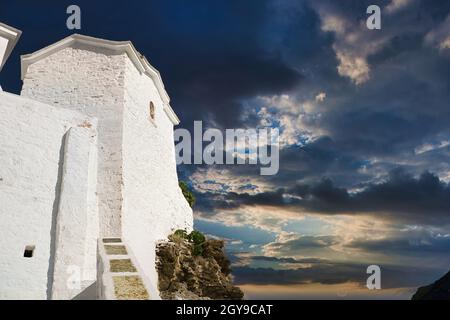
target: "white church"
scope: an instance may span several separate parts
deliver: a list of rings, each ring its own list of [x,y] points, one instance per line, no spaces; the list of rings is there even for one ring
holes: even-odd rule
[[[75,34],[40,50],[21,57],[21,74],[23,85],[20,96],[0,90],[0,299],[159,299],[157,272],[155,266],[155,245],[176,229],[193,229],[193,214],[178,185],[173,134],[174,126],[180,122],[170,105],[170,100],[159,73],[134,47],[130,41],[116,42]],[[20,31],[0,23],[0,72],[21,35]]]

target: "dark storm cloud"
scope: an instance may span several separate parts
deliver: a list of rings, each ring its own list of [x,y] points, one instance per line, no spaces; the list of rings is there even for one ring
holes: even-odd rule
[[[400,216],[404,218],[418,219],[424,221],[438,223],[444,219],[450,218],[450,186],[431,173],[424,173],[417,179],[400,170],[395,170],[390,173],[389,178],[386,182],[368,185],[363,191],[351,194],[346,189],[335,186],[331,180],[324,180],[320,183],[312,187],[298,186],[291,191],[306,200],[300,200],[300,205],[315,211],[332,213],[347,212],[373,212],[384,213],[392,217]]]
[[[331,178],[341,185],[348,186],[353,186],[357,183],[368,181],[372,179],[371,175],[357,170],[367,165],[367,161],[362,157],[343,151],[341,146],[332,139],[328,137],[322,137],[302,147],[292,146],[285,148],[280,151],[280,169],[278,174],[269,178],[274,182],[274,184],[287,186],[295,184],[300,179],[305,182],[317,180],[325,176]]]
[[[241,265],[249,263],[258,262],[266,262],[278,264],[300,265],[311,264],[327,263],[331,263],[331,261],[326,259],[312,257],[308,258],[279,257],[258,255],[254,255],[249,252],[227,252],[229,258],[233,265]]]
[[[283,285],[316,283],[327,284],[338,284],[352,281],[362,283],[366,276],[364,267],[360,265],[344,264],[340,265],[336,264],[327,265],[318,264],[311,268],[288,269],[256,268],[246,267],[233,267],[233,276],[237,285],[254,284],[279,284]]]
[[[421,54],[410,53],[406,58],[404,55],[394,60],[395,64],[383,67],[380,71],[375,69],[374,73],[383,72],[378,80],[366,84],[364,89],[359,92],[355,92],[345,98],[345,105],[338,109],[334,109],[323,116],[321,125],[332,135],[336,145],[340,147],[341,152],[349,153],[358,157],[390,156],[395,157],[407,156],[411,158],[415,156],[413,152],[414,148],[433,139],[437,136],[450,134],[448,124],[450,120],[450,112],[447,106],[450,96],[447,80],[450,76],[450,61],[425,48]],[[404,65],[402,69],[398,70],[398,65]]]
[[[323,16],[337,17],[356,26],[346,31],[348,37],[362,32],[361,42],[354,48],[345,43],[338,43],[343,53],[348,51],[367,58],[370,69],[370,79],[360,86],[352,85],[350,81],[344,77],[336,77],[338,61],[329,56],[328,50],[317,53],[322,57],[321,74],[328,74],[324,80],[319,75],[305,79],[305,83],[312,88],[326,91],[328,108],[321,110],[321,117],[317,126],[328,132],[340,153],[361,160],[370,157],[390,157],[390,161],[399,161],[402,157],[414,158],[413,150],[418,145],[443,134],[449,136],[450,110],[447,106],[450,99],[449,81],[450,75],[450,65],[449,54],[425,44],[426,35],[440,25],[450,13],[450,5],[448,1],[439,1],[435,2],[414,0],[397,12],[390,14],[383,10],[383,26],[380,32],[363,31],[358,28],[357,21],[365,21],[365,10],[371,1],[310,1],[312,7]],[[358,46],[371,48],[370,44],[380,47],[372,53],[367,53]],[[436,162],[432,161],[423,166],[419,170],[432,170]],[[322,35],[322,41],[329,49],[332,45]],[[377,4],[384,8],[391,1],[382,1]],[[330,37],[337,37],[335,33],[327,32]],[[322,66],[328,66],[330,70],[326,71]]]
[[[377,253],[415,256],[419,255],[425,258],[432,255],[440,254],[448,260],[450,259],[450,235],[431,235],[427,234],[420,236],[407,234],[400,237],[396,237],[376,240],[355,240],[348,244],[347,245],[348,247],[360,249],[368,252]]]
[[[329,247],[340,242],[336,236],[298,236],[298,237],[281,242],[274,242],[269,244],[267,248],[270,250],[277,252],[285,252],[283,251],[292,252],[300,252],[304,249],[311,249],[324,248]]]
[[[226,58],[216,56],[217,60],[212,57],[208,60],[199,61],[195,65],[195,70],[190,70],[181,81],[177,87],[181,89],[175,92],[175,99],[180,99],[179,103],[195,108],[196,113],[189,115],[192,120],[204,119],[205,115],[210,117],[225,128],[241,126],[241,119],[242,107],[241,100],[261,94],[277,94],[285,92],[293,87],[300,79],[300,75],[281,62],[271,58],[260,57],[258,52],[239,55],[226,55]]]
[[[327,262],[327,260],[318,258],[307,258],[297,259],[286,257],[279,258],[275,257],[261,256],[253,256],[252,255],[251,260],[256,261],[261,261],[276,262],[280,263],[297,264],[306,264],[323,263]]]
[[[284,285],[305,284],[317,283],[322,284],[342,284],[350,282],[355,282],[364,287],[368,276],[366,272],[368,265],[364,264],[351,263],[326,262],[311,265],[313,266],[307,268],[289,269],[253,268],[248,266],[242,267],[233,267],[233,276],[237,285],[254,284],[280,284]],[[381,265],[382,271],[382,288],[386,289],[410,286],[418,286],[432,282],[444,274],[446,270],[437,270],[422,268],[416,268],[385,266]]]
[[[281,257],[289,257],[301,255],[308,257],[314,257],[319,254],[322,256],[327,256],[335,254],[332,246],[339,244],[342,240],[340,236],[330,235],[319,235],[311,236],[298,235],[294,236],[290,236],[290,238],[278,241],[271,242],[265,245],[264,248],[265,252],[269,252],[273,255]]]
[[[274,242],[275,246],[266,245],[277,257],[245,254],[241,256],[235,255],[233,273],[238,284],[283,284],[287,285],[315,283],[326,284],[337,284],[349,282],[356,282],[364,285],[367,278],[366,268],[374,262],[368,261],[339,262],[333,259],[311,258],[291,258],[292,255],[305,254],[306,247],[302,244],[300,246],[294,245],[296,238],[292,241]],[[450,260],[450,236],[437,233],[433,233],[424,229],[413,228],[393,233],[390,237],[376,240],[355,240],[344,245],[348,249],[357,249],[369,254],[375,254],[379,257],[383,256],[392,262],[387,265],[381,262],[376,264],[380,266],[382,271],[382,288],[396,288],[406,286],[415,286],[434,281],[447,271]],[[276,264],[278,268],[258,267],[260,261]],[[412,258],[409,263],[393,264],[394,259]],[[339,239],[333,239],[325,241],[330,245]],[[305,242],[301,239],[309,237],[299,237],[301,243]],[[309,238],[322,238],[318,236]],[[417,262],[412,264],[415,258]],[[428,265],[433,268],[424,267]]]
[[[320,183],[310,185],[300,184],[288,189],[281,188],[272,192],[266,192],[253,195],[245,193],[240,194],[231,192],[217,197],[212,193],[205,195],[204,201],[210,202],[210,208],[223,209],[233,209],[249,205],[270,206],[297,209],[301,212],[305,211],[326,214],[351,213],[373,213],[391,219],[407,220],[415,223],[419,222],[433,224],[439,224],[448,223],[450,219],[450,186],[431,173],[426,172],[417,178],[401,170],[393,170],[390,174],[388,180],[382,183],[366,185],[364,190],[351,194],[347,189],[338,187],[329,179],[323,179]]]
[[[199,194],[197,209],[209,215],[226,210],[238,211],[244,206],[272,206],[274,211],[283,207],[300,212],[315,212],[319,214],[368,213],[404,223],[442,225],[450,222],[450,188],[442,179],[447,176],[450,169],[448,147],[420,154],[415,153],[416,148],[431,142],[447,140],[450,135],[450,110],[447,105],[450,100],[450,62],[448,54],[426,45],[424,39],[427,33],[440,25],[450,12],[449,2],[443,1],[417,1],[394,15],[383,17],[383,29],[377,36],[389,35],[379,51],[367,56],[372,78],[361,86],[355,86],[349,79],[339,76],[337,70],[338,62],[332,47],[336,35],[321,32],[316,6],[325,5],[330,13],[338,13],[351,21],[365,18],[365,9],[370,1],[311,1],[309,6],[303,3],[287,6],[292,15],[286,15],[286,24],[271,21],[272,32],[267,32],[267,44],[276,44],[287,63],[302,72],[301,86],[290,94],[301,97],[324,90],[327,94],[326,107],[320,109],[321,116],[315,125],[328,134],[304,146],[287,146],[280,151],[280,171],[276,176],[264,178],[274,190],[254,195],[244,190],[235,193],[213,192]],[[258,176],[257,168],[246,166],[228,167],[234,176]],[[407,245],[407,240],[397,239],[393,246]],[[391,170],[400,166],[412,175]],[[417,176],[427,170],[435,173]],[[376,36],[368,34],[368,42]],[[379,3],[385,7],[389,0]],[[352,194],[353,189],[362,190]]]
[[[439,1],[433,5],[426,1],[416,1],[394,15],[385,17],[383,31],[377,34],[388,34],[387,40],[380,50],[367,57],[371,70],[371,79],[359,87],[337,74],[337,61],[332,48],[334,34],[320,32],[320,21],[314,8],[326,6],[329,13],[337,13],[352,21],[365,18],[365,6],[371,1],[342,1],[338,4],[333,1],[313,1],[310,7],[304,2],[284,4],[289,23],[281,24],[273,21],[268,24],[275,30],[267,35],[268,43],[276,43],[283,53],[284,60],[302,71],[303,77],[298,95],[305,95],[324,90],[327,94],[326,107],[319,110],[321,115],[315,124],[319,128],[328,134],[302,147],[292,145],[280,150],[280,172],[276,175],[265,179],[273,185],[274,190],[290,187],[298,182],[313,184],[325,177],[330,178],[335,184],[349,189],[367,185],[401,164],[404,169],[416,175],[427,170],[444,177],[450,169],[448,152],[433,151],[423,155],[415,154],[415,149],[437,139],[446,140],[450,135],[450,110],[447,106],[450,99],[450,61],[446,53],[425,45],[424,38],[428,32],[443,22],[450,11],[449,2]],[[235,174],[257,175],[255,168],[236,167],[229,169]],[[274,202],[280,201],[280,192],[275,191],[267,195],[274,196]],[[234,203],[227,201],[227,207],[234,207]],[[390,1],[385,1],[379,4],[384,7]],[[296,95],[296,89],[291,94]]]

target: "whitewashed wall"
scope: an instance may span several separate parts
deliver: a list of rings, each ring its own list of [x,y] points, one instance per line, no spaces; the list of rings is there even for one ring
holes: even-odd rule
[[[77,110],[87,115],[98,118],[98,149],[99,153],[98,170],[98,188],[100,227],[101,235],[105,237],[119,237],[121,233],[122,194],[121,190],[122,182],[121,166],[122,162],[122,116],[124,89],[124,64],[128,59],[126,54],[119,55],[100,49],[90,48],[86,50],[82,47],[72,48],[68,47],[30,65],[25,76],[22,91],[22,95],[53,105]]]
[[[96,194],[97,172],[97,158],[96,133],[94,128],[83,126],[69,129],[65,136],[63,158],[63,164],[55,239],[56,246],[54,272],[51,299],[71,299],[76,297],[91,285],[95,286],[96,277],[97,257],[96,251],[99,228],[97,200]]]
[[[0,91],[0,108],[2,116],[0,118],[0,267],[0,299],[46,299],[51,297],[52,291],[54,265],[57,241],[55,237],[58,214],[58,203],[64,155],[63,140],[66,133],[71,127],[77,128],[91,123],[94,136],[95,120],[74,111],[57,108],[22,97]],[[34,257],[30,258],[23,257],[26,245],[35,245]],[[66,226],[72,237],[84,237],[73,230],[79,229]],[[75,191],[84,187],[87,181],[80,181],[81,185],[72,187]],[[95,192],[91,185],[90,192]]]
[[[138,72],[131,62],[127,60],[125,79],[125,100],[123,122],[123,193],[124,197],[123,212],[123,235],[151,285],[150,292],[156,293],[157,277],[155,265],[155,241],[165,239],[174,229],[183,228],[191,229],[193,222],[192,211],[179,188],[176,167],[173,134],[173,125],[163,110],[163,103],[152,80],[147,76]],[[149,106],[151,100],[154,104],[156,111],[155,122],[150,121]]]
[[[98,187],[100,230],[101,237],[122,237],[126,241],[144,274],[144,280],[153,297],[156,293],[157,275],[155,264],[155,245],[158,240],[163,239],[174,230],[180,228],[191,229],[193,224],[192,211],[179,189],[176,168],[173,135],[173,126],[164,111],[161,99],[151,78],[139,72],[126,54],[117,54],[93,47],[85,48],[77,46],[59,51],[30,65],[24,80],[22,95],[57,106],[79,110],[87,115],[98,117]],[[149,119],[149,104],[151,100],[156,105],[156,120],[154,125]]]

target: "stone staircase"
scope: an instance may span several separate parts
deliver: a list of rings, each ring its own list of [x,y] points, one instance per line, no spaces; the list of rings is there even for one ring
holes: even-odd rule
[[[100,298],[116,300],[149,300],[150,297],[142,279],[130,256],[126,247],[121,238],[103,238],[99,243],[99,259],[101,266],[99,266],[99,276],[101,279],[98,293]]]

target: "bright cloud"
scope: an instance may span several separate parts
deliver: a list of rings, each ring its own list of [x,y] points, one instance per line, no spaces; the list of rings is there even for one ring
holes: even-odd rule
[[[326,97],[326,93],[324,92],[320,92],[320,93],[316,95],[315,100],[317,102],[321,102],[325,101]]]
[[[373,52],[374,50],[371,45],[366,42],[363,34],[365,30],[363,25],[353,24],[348,21],[344,18],[331,11],[322,9],[320,13],[322,25],[321,26],[322,30],[326,32],[332,32],[335,34],[336,38],[333,48],[336,54],[339,64],[337,68],[339,75],[350,78],[356,85],[360,85],[369,80],[370,78],[370,68],[367,62],[367,56]]]
[[[387,13],[392,14],[397,12],[405,8],[413,2],[413,0],[392,0],[385,8]]]
[[[318,107],[318,100],[325,99],[326,95],[323,91],[316,96],[314,100],[306,100],[300,101],[295,97],[287,95],[261,96],[256,99],[256,104],[260,106],[259,116],[261,125],[272,125],[277,124],[280,128],[280,148],[293,145],[303,145],[313,141],[326,133],[315,124],[321,118],[321,113]]]
[[[443,140],[445,141],[441,141],[438,143],[429,143],[423,144],[414,149],[416,155],[422,154],[427,152],[444,148],[450,145],[450,140]]]
[[[356,85],[360,85],[369,80],[370,76],[370,69],[368,64],[365,58],[351,55],[341,52],[338,49],[336,53],[338,59],[340,63],[338,67],[338,71],[341,76],[350,77]]]
[[[371,75],[371,67],[368,62],[368,57],[380,51],[388,43],[391,38],[396,36],[397,30],[392,30],[381,32],[374,32],[367,29],[365,20],[355,21],[353,17],[347,17],[335,7],[331,5],[324,5],[318,1],[311,4],[315,6],[321,20],[321,30],[325,32],[332,32],[335,36],[333,49],[339,62],[337,69],[339,75],[350,79],[355,85],[361,85],[369,80]],[[393,13],[407,6],[412,1],[408,0],[394,0],[388,5],[386,10]]]
[[[425,43],[431,46],[437,47],[441,50],[450,49],[450,15],[448,15],[444,22],[432,30],[426,35],[425,39]]]

